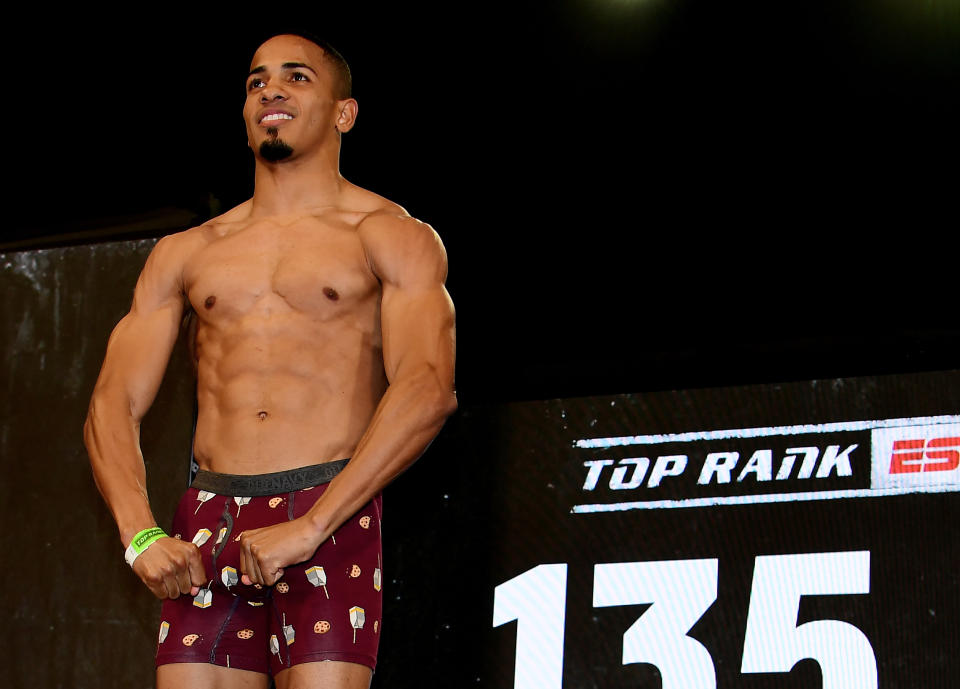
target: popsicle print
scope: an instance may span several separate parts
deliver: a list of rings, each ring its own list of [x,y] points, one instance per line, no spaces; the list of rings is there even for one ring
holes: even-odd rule
[[[351,624],[354,630],[353,637],[353,643],[356,643],[356,631],[363,628],[365,620],[365,612],[363,608],[358,606],[355,606],[349,609],[349,616]]]
[[[253,498],[247,497],[234,497],[234,500],[238,506],[237,513],[236,517],[239,517],[240,509],[243,505],[249,504]]]
[[[197,532],[191,542],[199,548],[207,542],[212,535],[212,533],[209,529],[201,528]]]
[[[197,514],[200,508],[203,504],[211,499],[216,496],[216,494],[208,491],[201,490],[198,493],[197,499],[199,503],[195,511],[195,515]]]
[[[209,608],[212,604],[212,592],[209,587],[200,590],[193,600],[193,606],[203,609]]]
[[[239,577],[235,568],[231,566],[227,566],[222,569],[221,579],[223,583],[228,589],[232,586],[237,584],[239,580]]]
[[[326,586],[327,582],[327,578],[323,566],[315,566],[305,570],[306,577],[311,584],[315,587],[322,586],[328,599],[330,597]]]

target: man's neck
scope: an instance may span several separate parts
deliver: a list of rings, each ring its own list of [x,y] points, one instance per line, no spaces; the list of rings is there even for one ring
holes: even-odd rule
[[[314,208],[337,205],[345,181],[339,173],[338,160],[316,155],[310,158],[297,158],[277,163],[266,163],[258,159],[256,163],[254,193],[252,199],[251,216],[258,217],[280,215],[300,212]]]

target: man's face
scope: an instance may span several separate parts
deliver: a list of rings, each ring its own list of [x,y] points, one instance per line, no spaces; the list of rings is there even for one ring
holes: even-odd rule
[[[243,111],[250,146],[260,157],[268,162],[280,161],[319,149],[327,137],[335,137],[338,111],[338,103],[333,94],[333,77],[326,65],[323,50],[311,42],[297,36],[281,35],[270,39],[258,49],[251,63],[251,71],[246,82],[246,98]]]

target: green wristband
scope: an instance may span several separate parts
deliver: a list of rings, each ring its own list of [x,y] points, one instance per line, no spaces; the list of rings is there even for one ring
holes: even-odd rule
[[[135,560],[141,554],[151,545],[156,541],[167,536],[161,528],[157,527],[151,527],[136,534],[133,538],[131,543],[125,551],[125,561],[132,567]]]

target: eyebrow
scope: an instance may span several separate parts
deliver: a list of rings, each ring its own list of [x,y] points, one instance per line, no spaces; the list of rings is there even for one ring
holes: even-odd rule
[[[294,69],[299,69],[301,68],[308,69],[316,75],[318,73],[306,63],[296,62],[286,62],[281,65],[281,70]],[[253,75],[262,73],[267,71],[267,66],[259,66],[250,71],[248,75],[248,78]]]

